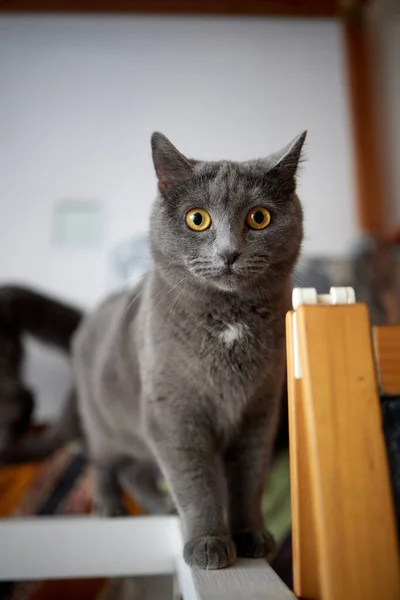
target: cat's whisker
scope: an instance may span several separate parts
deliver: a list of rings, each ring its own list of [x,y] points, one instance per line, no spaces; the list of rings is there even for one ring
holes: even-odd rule
[[[170,311],[171,311],[170,315],[172,319],[174,315],[177,307],[178,306],[178,302],[182,295],[186,290],[188,284],[185,282],[187,282],[189,278],[187,276],[185,280],[183,283],[182,289],[173,300],[167,309],[166,313],[164,315],[164,319]]]
[[[307,283],[303,275],[299,273],[294,271],[291,277],[292,281],[296,286],[301,287],[306,287]],[[284,277],[287,276],[287,272],[273,265],[271,265],[268,269],[277,275]]]
[[[183,282],[186,280],[187,276],[186,275],[182,278],[171,287],[169,288],[163,288],[156,296],[153,300],[153,304],[152,309],[146,320],[145,325],[145,329],[146,329],[149,321],[152,316],[163,300],[179,286]],[[159,299],[155,302],[156,297]]]
[[[163,271],[175,268],[179,268],[174,266],[175,267],[158,267],[151,269],[147,270],[131,280],[123,286],[123,289],[127,289],[134,282],[141,279],[151,273]],[[142,289],[130,299],[125,309],[121,318],[122,322],[126,316],[136,300],[142,295],[144,289]]]
[[[208,269],[210,270],[206,270],[192,271],[192,272],[195,277],[199,276],[202,277],[212,276],[216,274],[216,270],[214,269]]]
[[[293,274],[292,279],[293,284],[297,287],[307,287],[307,283],[304,277],[298,273],[296,274],[297,273]]]
[[[169,289],[167,293],[162,296],[162,297],[154,308],[155,309],[158,307],[164,298],[175,290],[176,288],[187,280],[187,276],[185,276],[176,283],[173,287]],[[162,322],[167,314],[169,309],[169,307],[168,307],[163,317],[160,322]],[[174,300],[173,298],[173,300],[172,303]]]
[[[175,266],[164,267],[166,266],[150,268],[146,268],[146,270],[141,273],[127,282],[127,283],[123,285],[122,289],[126,289],[135,282],[141,278],[151,273],[153,273],[165,271],[172,269],[179,268],[179,265]]]

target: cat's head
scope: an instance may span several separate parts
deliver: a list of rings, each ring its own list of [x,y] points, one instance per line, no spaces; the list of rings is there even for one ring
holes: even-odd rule
[[[151,140],[154,165],[158,180],[158,195],[152,211],[150,227],[150,237],[153,255],[157,264],[171,280],[194,281],[233,293],[249,286],[263,284],[269,287],[289,276],[299,253],[303,234],[301,205],[296,195],[296,174],[306,133],[305,131],[283,149],[267,158],[245,162],[211,162],[190,160],[180,153],[163,134],[154,133]]]

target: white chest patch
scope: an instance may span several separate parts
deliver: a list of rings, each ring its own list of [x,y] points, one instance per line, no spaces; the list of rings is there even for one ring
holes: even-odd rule
[[[229,324],[220,332],[219,337],[225,345],[230,346],[237,342],[241,340],[245,337],[248,330],[248,326],[238,323],[232,323],[234,324]]]

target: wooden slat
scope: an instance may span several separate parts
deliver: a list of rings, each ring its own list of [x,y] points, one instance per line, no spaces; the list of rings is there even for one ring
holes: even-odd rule
[[[288,398],[289,420],[291,500],[292,524],[293,574],[293,588],[297,597],[312,600],[320,600],[319,572],[316,566],[318,562],[315,525],[315,518],[311,486],[309,444],[305,429],[304,405],[302,396],[301,381],[294,378],[294,363],[293,312],[288,312],[286,319]]]
[[[359,226],[363,232],[378,234],[383,233],[387,224],[387,201],[382,174],[382,167],[380,153],[381,147],[377,127],[378,119],[376,110],[377,104],[374,94],[368,31],[361,7],[357,10],[343,12],[343,27],[349,88],[349,95],[352,123],[352,131],[354,143],[354,148],[356,191]],[[360,4],[354,1],[354,5]]]
[[[378,374],[381,392],[388,395],[400,395],[400,326],[381,326],[373,328],[373,335],[377,365]]]
[[[338,10],[335,0],[274,0],[136,0],[4,0],[0,5],[0,12],[45,12],[80,13],[84,12],[111,13],[185,14],[267,15],[278,16],[327,17],[334,16]]]
[[[380,402],[378,397],[368,313],[364,305],[357,304],[344,306],[302,306],[297,311],[297,318],[302,370],[302,387],[306,424],[306,431],[310,444],[309,455],[315,514],[321,594],[322,600],[398,600],[400,596],[399,556],[385,445],[381,424]]]

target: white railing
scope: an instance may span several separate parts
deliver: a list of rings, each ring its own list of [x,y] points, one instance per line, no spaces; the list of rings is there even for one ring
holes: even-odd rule
[[[203,571],[187,567],[182,558],[182,541],[178,517],[129,517],[106,519],[85,516],[75,517],[37,517],[25,519],[0,519],[0,580],[14,581],[52,579],[104,577],[127,577],[147,575],[174,575],[180,594],[184,600],[293,600],[294,596],[264,560],[238,560],[234,566],[220,571]]]

